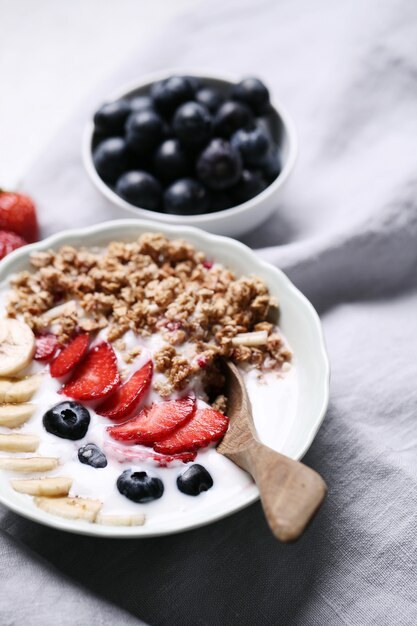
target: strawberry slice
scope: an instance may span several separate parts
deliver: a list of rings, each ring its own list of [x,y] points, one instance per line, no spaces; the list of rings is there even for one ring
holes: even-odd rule
[[[150,406],[145,408],[133,419],[116,426],[110,427],[107,430],[112,438],[118,440],[151,445],[155,442],[166,437],[170,433],[190,419],[193,415],[196,409],[196,401],[195,396],[187,396],[180,399],[170,400],[159,403],[154,403]]]
[[[177,454],[198,449],[218,440],[224,435],[227,429],[229,420],[225,415],[211,408],[207,407],[196,411],[193,417],[183,426],[179,428],[165,439],[157,442],[153,447],[156,452],[167,454]]]
[[[58,347],[58,343],[57,339],[55,335],[51,333],[44,333],[36,336],[35,341],[35,350],[34,359],[38,361],[47,361],[51,359],[57,351]]]
[[[152,379],[153,369],[153,364],[150,359],[142,368],[138,370],[120,387],[107,399],[96,408],[96,412],[100,415],[105,416],[114,420],[119,420],[128,416],[136,409],[149,387]]]
[[[65,347],[59,352],[50,365],[50,373],[53,378],[61,377],[68,373],[76,364],[80,362],[87,352],[89,344],[89,335],[84,333],[78,335]]]
[[[196,451],[185,452],[177,454],[171,455],[167,455],[153,451],[151,458],[158,466],[163,467],[167,467],[172,464],[177,464],[178,462],[187,463],[194,461],[197,455]]]
[[[120,377],[117,366],[117,359],[113,349],[110,344],[106,342],[102,342],[91,349],[87,354],[85,358],[75,369],[70,381],[61,388],[60,393],[78,400],[92,400],[102,398],[113,392],[120,382]]]
[[[174,455],[167,455],[155,452],[154,450],[140,446],[121,444],[109,440],[104,442],[103,448],[108,456],[114,458],[120,462],[130,461],[134,463],[153,462],[157,465],[163,467],[194,461],[196,457],[197,452],[186,452]]]

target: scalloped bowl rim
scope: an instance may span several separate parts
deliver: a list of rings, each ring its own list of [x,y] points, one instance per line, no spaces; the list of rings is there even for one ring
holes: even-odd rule
[[[288,154],[283,168],[277,178],[260,193],[250,200],[230,208],[215,212],[189,216],[175,215],[152,211],[132,205],[119,196],[101,179],[96,170],[93,162],[91,144],[94,131],[94,124],[91,118],[87,123],[83,134],[82,147],[82,158],[86,171],[96,188],[113,204],[128,211],[133,215],[164,223],[193,225],[197,227],[201,224],[207,225],[221,221],[226,218],[240,215],[256,208],[259,203],[273,195],[287,180],[294,167],[298,152],[297,134],[292,119],[284,105],[274,97],[271,101],[271,106],[281,120],[288,138]],[[131,81],[108,95],[108,101],[120,99],[135,90],[144,87],[173,74],[189,75],[208,80],[216,80],[234,83],[239,79],[235,76],[226,74],[211,73],[189,69],[185,70],[176,68],[176,70],[165,70],[144,75],[140,80]]]
[[[300,460],[310,446],[324,418],[328,406],[329,394],[330,367],[320,320],[313,306],[281,270],[259,258],[249,247],[231,238],[212,234],[193,227],[175,226],[144,220],[122,219],[82,228],[62,231],[43,240],[17,249],[0,262],[0,284],[4,281],[25,262],[33,251],[53,248],[73,240],[77,241],[77,245],[100,245],[94,239],[110,241],[119,238],[125,240],[136,237],[145,232],[161,232],[169,236],[179,236],[184,239],[191,238],[193,244],[198,245],[232,249],[237,253],[237,259],[244,257],[250,260],[254,267],[254,274],[259,267],[267,271],[270,277],[274,277],[280,290],[286,290],[289,295],[297,301],[297,306],[303,307],[315,334],[319,349],[317,360],[322,370],[320,396],[320,407],[309,430],[304,436],[302,444],[293,457]],[[228,503],[218,510],[204,511],[195,515],[187,513],[188,520],[185,524],[177,521],[171,524],[162,522],[160,527],[147,528],[147,525],[134,527],[112,527],[80,521],[73,521],[53,516],[33,506],[10,500],[0,489],[0,503],[22,516],[50,527],[85,535],[116,538],[133,538],[157,536],[176,533],[199,527],[223,518],[246,507],[258,499],[259,494],[255,483],[233,497]],[[237,260],[235,270],[239,273],[239,260]]]

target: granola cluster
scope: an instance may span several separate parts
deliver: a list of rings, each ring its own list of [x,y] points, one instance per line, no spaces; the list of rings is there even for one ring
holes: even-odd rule
[[[65,343],[78,328],[93,333],[106,327],[108,341],[123,343],[123,335],[130,329],[140,336],[148,336],[156,332],[161,333],[166,343],[155,356],[156,370],[165,374],[166,381],[159,391],[164,394],[185,387],[193,375],[205,371],[207,383],[217,387],[221,377],[217,357],[224,357],[239,363],[246,363],[265,370],[279,367],[292,357],[276,328],[268,319],[272,312],[277,312],[277,305],[263,281],[255,276],[238,277],[222,265],[210,262],[190,244],[180,240],[170,240],[160,234],[144,234],[134,243],[112,242],[104,249],[88,249],[65,246],[57,251],[37,252],[31,255],[34,272],[22,272],[12,279],[12,290],[8,306],[8,316],[22,316],[35,332],[42,332],[53,323],[61,342]],[[194,345],[194,357],[184,353],[183,347],[185,343]]]

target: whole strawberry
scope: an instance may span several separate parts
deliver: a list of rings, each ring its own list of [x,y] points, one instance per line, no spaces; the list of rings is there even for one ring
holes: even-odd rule
[[[2,259],[8,254],[14,250],[18,248],[27,244],[27,242],[21,237],[13,232],[8,231],[4,230],[0,230],[0,259]]]
[[[11,231],[23,237],[26,241],[30,243],[38,240],[39,236],[39,229],[37,220],[36,209],[34,204],[30,197],[19,193],[4,191],[0,190],[0,229]]]

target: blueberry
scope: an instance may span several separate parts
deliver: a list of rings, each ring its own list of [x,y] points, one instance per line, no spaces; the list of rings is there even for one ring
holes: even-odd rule
[[[148,110],[153,108],[153,104],[151,98],[148,96],[136,96],[130,100],[129,105],[130,103],[130,108],[132,112],[140,112],[138,111]]]
[[[167,139],[172,138],[174,137],[174,133],[171,124],[164,120],[163,127],[162,136],[161,141],[165,141]]]
[[[208,210],[209,204],[209,199],[206,189],[196,180],[188,178],[184,178],[175,182],[165,191],[164,198],[164,208],[166,213],[182,215],[191,215],[204,213]]]
[[[227,138],[241,128],[250,128],[253,124],[253,116],[249,108],[244,104],[230,100],[223,103],[218,110],[214,118],[214,130],[215,134]]]
[[[196,168],[199,179],[210,189],[226,189],[233,186],[239,180],[242,170],[242,161],[239,152],[232,147],[230,143],[222,139],[213,139],[205,150],[201,154],[197,162]]]
[[[96,111],[94,118],[95,130],[107,136],[123,135],[125,122],[131,111],[129,101],[121,99],[114,102],[106,103]]]
[[[155,154],[154,159],[154,167],[156,175],[165,182],[169,182],[186,176],[189,170],[189,164],[185,153],[178,140],[176,139],[167,139],[160,145]]]
[[[160,185],[156,179],[148,173],[143,171],[129,171],[122,175],[118,180],[116,186],[116,191],[121,197],[135,206],[153,211],[157,211],[161,208],[162,194],[162,190]]]
[[[235,205],[243,203],[259,194],[267,187],[267,183],[260,172],[245,170],[242,173],[241,179],[231,192]]]
[[[78,458],[81,463],[89,465],[94,468],[103,468],[107,466],[107,458],[97,445],[91,443],[83,446],[79,448],[78,453]]]
[[[163,134],[164,125],[160,116],[152,110],[144,110],[132,113],[129,117],[126,123],[126,143],[131,150],[140,155],[144,155],[155,148],[162,138]]]
[[[188,101],[193,100],[194,96],[194,92],[193,85],[189,78],[181,76],[173,76],[165,80],[155,83],[151,89],[151,96],[156,109],[163,115],[168,116],[172,115],[179,105]]]
[[[177,477],[177,485],[179,490],[186,495],[195,496],[199,495],[203,491],[209,490],[213,485],[213,479],[207,470],[201,464],[194,464]]]
[[[137,503],[145,503],[160,498],[164,492],[164,487],[163,483],[159,478],[153,477],[149,477],[145,471],[137,471],[133,472],[129,469],[124,471],[117,480],[117,487],[119,492],[127,498]]]
[[[196,93],[201,87],[201,81],[198,77],[194,76],[186,76],[187,79],[191,85],[194,93]]]
[[[261,166],[264,175],[268,183],[270,183],[277,178],[281,171],[282,167],[281,155],[278,147],[274,144],[268,152]]]
[[[96,169],[100,177],[107,183],[114,183],[117,179],[128,167],[128,153],[125,141],[122,138],[116,137],[106,139],[99,144],[94,151],[93,156],[93,161]]]
[[[202,105],[195,102],[187,102],[179,107],[176,112],[173,119],[173,128],[176,135],[184,145],[203,145],[207,142],[211,135],[212,121],[208,109]]]
[[[81,439],[86,435],[90,422],[90,415],[88,410],[82,405],[73,401],[65,401],[56,405],[47,411],[43,417],[43,426],[48,432],[58,437],[66,439],[75,440]]]
[[[268,113],[270,108],[270,101],[269,92],[266,86],[258,79],[253,77],[249,77],[244,79],[233,87],[232,92],[232,98],[249,106],[256,116],[264,115]]]
[[[231,194],[229,190],[223,190],[215,191],[211,190],[209,198],[210,198],[210,211],[213,212],[221,211],[232,207],[235,203]]]
[[[265,130],[258,126],[253,129],[240,129],[232,136],[231,141],[232,146],[236,148],[240,153],[244,163],[250,166],[255,166],[260,164],[265,158],[270,146],[270,140]]]
[[[217,90],[210,88],[206,87],[197,91],[195,98],[198,103],[205,106],[211,113],[215,113],[222,103],[223,103],[224,99]]]

